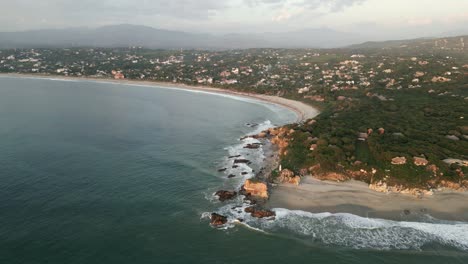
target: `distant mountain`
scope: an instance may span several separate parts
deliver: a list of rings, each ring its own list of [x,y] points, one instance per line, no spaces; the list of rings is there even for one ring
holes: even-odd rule
[[[185,48],[206,45],[209,41],[210,36],[198,35],[182,32],[155,29],[150,27],[127,25],[119,25],[115,26],[107,26],[94,29],[82,28],[74,28],[54,30],[41,30],[6,33],[0,33],[0,48],[59,47],[80,47],[84,46],[97,47],[117,47],[140,46],[159,48]]]
[[[230,34],[224,35],[200,34],[177,31],[163,30],[150,27],[133,25],[113,25],[93,29],[87,28],[74,28],[51,30],[40,30],[17,32],[10,32],[0,33],[0,48],[27,48],[50,47],[118,47],[141,46],[149,48],[174,49],[184,48],[203,49],[233,49],[256,48],[328,48],[345,46],[363,41],[362,37],[347,33],[338,32],[327,28],[302,30],[293,32],[277,33],[245,34]]]
[[[468,37],[466,34],[465,36],[443,37],[425,38],[421,38],[406,40],[396,40],[376,42],[366,42],[359,44],[348,46],[348,48],[355,49],[389,49],[394,48],[417,49],[455,49],[468,51]]]

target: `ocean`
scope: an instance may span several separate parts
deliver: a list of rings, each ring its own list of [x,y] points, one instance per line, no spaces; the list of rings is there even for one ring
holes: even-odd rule
[[[237,188],[247,178],[252,177],[263,165],[268,150],[247,150],[240,138],[273,126],[295,122],[296,114],[285,108],[246,98],[200,92],[88,81],[70,81],[27,78],[0,77],[0,263],[285,263],[468,263],[468,224],[433,220],[422,223],[369,219],[347,214],[315,214],[278,208],[276,221],[262,221],[231,208],[243,204],[240,199],[225,203],[218,202],[213,195],[216,190]],[[226,227],[219,229],[210,226],[208,216],[212,211],[227,215],[231,221]],[[235,169],[230,168],[232,155],[239,155],[252,161]],[[233,222],[238,216],[246,219],[243,224]],[[228,174],[235,174],[234,178],[228,179]],[[229,166],[226,172],[217,171]]]

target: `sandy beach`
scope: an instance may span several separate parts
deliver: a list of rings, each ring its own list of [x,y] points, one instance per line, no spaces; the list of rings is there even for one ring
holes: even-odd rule
[[[91,81],[105,83],[112,83],[124,85],[142,85],[156,88],[160,87],[171,88],[200,91],[231,95],[254,99],[281,106],[289,109],[295,112],[298,117],[297,122],[299,122],[316,117],[320,112],[316,108],[301,102],[276,96],[257,94],[233,91],[225,89],[202,86],[195,86],[178,83],[161,82],[138,80],[119,80],[88,77],[75,77],[35,74],[24,74],[9,73],[5,74],[0,74],[0,78],[2,76],[20,78],[33,78],[54,79]]]
[[[437,219],[468,222],[468,192],[449,192],[451,191],[437,192],[435,195],[421,199],[409,195],[380,193],[370,190],[366,184],[362,182],[353,181],[338,183],[320,181],[309,176],[303,179],[299,186],[284,184],[278,186],[273,189],[271,197],[267,205],[272,208],[285,208],[293,210],[301,210],[314,213],[326,212],[335,213],[350,213],[364,217],[375,218],[381,218],[395,220],[416,220],[428,220],[428,215]]]
[[[299,186],[283,184],[273,188],[271,196],[266,206],[272,208],[285,208],[293,210],[301,210],[314,213],[326,212],[335,213],[350,213],[365,217],[398,220],[416,220],[427,219],[427,215],[440,219],[458,221],[468,221],[468,193],[452,192],[446,191],[437,193],[433,196],[421,199],[406,195],[398,194],[389,194],[379,193],[369,189],[364,182],[351,181],[343,183],[325,182],[309,177],[305,177]],[[275,96],[261,95],[257,94],[237,92],[224,89],[201,86],[192,86],[183,84],[133,80],[119,80],[85,77],[71,77],[48,75],[20,74],[0,74],[2,76],[20,78],[35,78],[91,81],[105,83],[112,83],[124,85],[142,85],[155,88],[162,87],[192,90],[232,95],[254,99],[282,106],[287,108],[297,113],[298,122],[316,117],[320,113],[317,109],[304,103]],[[278,163],[277,157],[268,162],[273,166]],[[273,167],[264,169],[267,174]]]

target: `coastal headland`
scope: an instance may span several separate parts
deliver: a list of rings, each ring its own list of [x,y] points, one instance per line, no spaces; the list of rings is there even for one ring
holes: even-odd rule
[[[281,140],[278,134],[287,135],[294,132],[285,127],[268,130],[255,137],[272,142],[277,155],[268,159],[265,171],[260,175],[249,181],[239,190],[239,194],[244,194],[253,206],[245,210],[255,216],[261,218],[274,216],[273,208],[285,208],[313,212],[350,213],[366,217],[399,220],[417,220],[426,215],[446,220],[463,221],[468,221],[468,208],[465,203],[468,198],[467,192],[441,191],[430,197],[419,197],[396,193],[381,193],[370,189],[368,184],[354,180],[343,182],[337,182],[321,181],[305,172],[298,176],[287,169],[284,177],[279,181],[272,178],[270,174],[282,172],[281,167],[278,172],[281,156],[287,152],[288,143]],[[2,76],[20,78],[34,78],[98,82],[125,85],[132,85],[180,89],[245,97],[281,106],[294,111],[297,115],[297,122],[304,122],[314,118],[321,112],[312,106],[301,102],[280,97],[235,91],[225,89],[202,86],[194,86],[176,83],[129,80],[119,80],[85,77],[69,77],[49,75],[21,74],[0,74]],[[218,195],[222,201],[232,199],[234,190],[220,191]],[[224,224],[223,216],[215,215],[214,222]]]

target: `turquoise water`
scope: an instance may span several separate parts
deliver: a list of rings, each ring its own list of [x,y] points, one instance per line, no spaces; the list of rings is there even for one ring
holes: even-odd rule
[[[267,263],[418,263],[467,263],[468,227],[463,223],[403,223],[359,218],[351,215],[320,215],[280,210],[277,221],[267,222],[246,218],[248,226],[231,224],[220,231],[209,226],[206,214],[215,211],[228,213],[231,204],[221,204],[213,199],[212,193],[219,189],[237,186],[243,179],[238,173],[246,171],[249,178],[259,168],[264,157],[262,152],[249,152],[240,148],[239,138],[260,129],[293,121],[295,117],[292,112],[277,107],[243,99],[170,89],[155,89],[147,87],[87,82],[61,81],[0,77],[0,263]],[[238,176],[230,180],[216,170],[228,164],[230,154],[241,154],[255,162],[251,165],[231,172]]]

